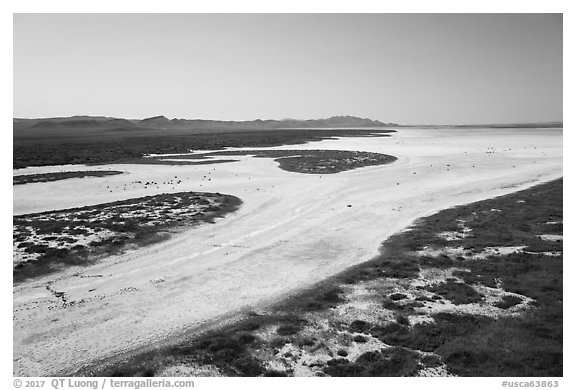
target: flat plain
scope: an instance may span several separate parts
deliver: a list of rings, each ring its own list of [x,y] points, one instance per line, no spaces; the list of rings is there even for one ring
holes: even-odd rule
[[[196,151],[196,160],[183,150],[149,158],[169,161],[152,164],[128,164],[39,166],[15,169],[15,176],[108,169],[125,173],[118,175],[78,178],[14,186],[14,216],[86,207],[156,195],[189,192],[221,193],[239,198],[243,202],[237,210],[210,223],[178,231],[166,240],[108,256],[89,265],[76,265],[14,284],[14,374],[25,376],[61,375],[104,372],[111,363],[128,362],[135,356],[156,356],[158,351],[254,315],[265,315],[297,294],[355,266],[382,256],[380,244],[419,220],[446,209],[509,194],[562,177],[562,129],[498,129],[436,129],[400,128],[384,137],[363,136],[326,139],[297,145],[233,148]],[[436,317],[437,324],[447,319],[434,310],[441,305],[474,305],[476,300],[492,299],[486,319],[495,313],[525,309],[530,299],[538,299],[520,290],[498,294],[466,289],[463,285],[474,283],[445,263],[433,265],[439,257],[462,257],[466,262],[485,254],[486,247],[529,252],[542,252],[531,243],[522,242],[512,245],[497,243],[480,248],[448,249],[432,245],[411,248],[430,260],[428,265],[418,264],[419,269],[440,269],[432,278],[420,295],[435,302],[427,313],[418,313],[418,306],[403,308],[416,298],[407,285],[394,285],[394,275],[384,294],[388,297],[389,324],[378,323],[377,329],[372,318],[360,319],[363,323],[346,323],[363,346],[351,351],[338,344],[323,347],[341,358],[326,358],[318,370],[303,369],[305,360],[278,358],[299,342],[288,339],[306,327],[301,324],[279,331],[279,336],[286,338],[276,354],[250,357],[266,364],[253,372],[248,360],[203,362],[210,368],[158,362],[138,374],[161,374],[163,369],[192,374],[253,375],[278,372],[305,375],[349,373],[359,375],[363,360],[413,360],[428,367],[437,367],[428,373],[467,375],[448,359],[458,350],[436,345],[419,348],[413,344],[418,322],[416,315]],[[384,164],[354,167],[350,170],[306,173],[281,168],[281,159],[302,156],[303,151],[336,151],[393,156]],[[448,226],[443,240],[465,239],[467,218],[462,226]],[[558,237],[558,231],[539,232],[545,252],[558,253],[558,247],[547,242]],[[416,358],[404,349],[389,349],[389,355],[370,355],[356,361],[364,352],[381,351],[382,343],[395,348],[419,349]],[[237,160],[210,164],[172,164],[170,160],[208,161],[222,155]],[[333,295],[334,304],[364,292],[343,290]],[[422,371],[407,363],[402,374],[413,375]],[[62,292],[68,300],[83,304],[65,305],[53,291]],[[300,350],[306,350],[308,341],[301,340]],[[278,333],[273,323],[266,333]],[[350,319],[355,315],[355,304],[351,304]],[[267,340],[265,334],[255,335],[260,340]],[[381,327],[398,324],[384,332]]]

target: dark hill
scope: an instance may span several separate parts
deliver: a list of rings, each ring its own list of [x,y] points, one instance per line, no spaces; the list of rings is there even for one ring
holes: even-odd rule
[[[147,118],[140,120],[133,120],[132,123],[139,127],[153,128],[157,128],[161,129],[166,128],[171,128],[173,127],[172,123],[169,119],[164,116],[156,116],[154,117]]]
[[[108,117],[74,116],[73,117],[61,118],[52,118],[30,119],[15,118],[13,121],[13,126],[14,130],[27,130],[27,129],[40,131],[45,130],[56,130],[60,129],[64,130],[68,129],[89,130],[95,130],[102,129],[102,130],[118,128],[132,128],[136,127],[133,123],[125,119],[112,118]]]

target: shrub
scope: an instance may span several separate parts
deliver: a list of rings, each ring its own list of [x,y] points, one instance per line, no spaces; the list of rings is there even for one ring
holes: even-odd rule
[[[360,320],[354,320],[349,326],[349,330],[352,332],[365,333],[370,329],[371,325],[368,323],[364,321]]]
[[[259,329],[261,324],[256,321],[251,320],[247,320],[240,324],[240,326],[239,326],[241,330],[249,331],[253,331]]]
[[[410,325],[410,321],[409,321],[408,317],[407,317],[403,315],[400,315],[396,316],[396,322],[401,325],[405,326],[409,326]]]
[[[279,335],[284,336],[293,335],[297,333],[301,330],[301,327],[297,325],[293,325],[290,324],[286,325],[282,325],[277,328],[276,333]]]
[[[315,340],[311,337],[303,336],[305,337],[297,337],[295,341],[294,342],[297,346],[301,348],[307,346],[312,346],[315,344]]]
[[[442,365],[442,359],[438,356],[434,354],[427,354],[429,355],[425,355],[420,358],[420,362],[425,366],[428,367],[437,367]]]
[[[270,340],[269,345],[272,348],[280,348],[282,347],[289,342],[289,340],[283,337],[274,337]]]
[[[257,340],[256,336],[250,333],[241,333],[238,337],[238,341],[243,344],[248,344],[252,343]]]
[[[384,377],[391,376],[412,376],[418,371],[418,354],[404,348],[389,348],[381,351],[374,351],[366,352],[358,357],[355,362],[350,362],[346,359],[339,358],[328,361],[326,366],[323,371],[331,376],[335,377],[356,376],[380,376]]]
[[[494,304],[494,306],[503,309],[507,309],[523,302],[524,301],[520,298],[516,296],[510,295],[506,295],[501,298],[501,300]]]
[[[247,376],[251,377],[258,376],[264,372],[264,370],[261,365],[259,361],[251,357],[243,356],[232,361],[231,365],[239,371],[243,376]]]
[[[394,301],[399,300],[401,300],[407,298],[407,295],[402,293],[394,293],[390,295],[389,298]]]
[[[457,305],[480,302],[482,300],[483,296],[472,287],[466,284],[452,281],[447,281],[447,282],[428,287],[428,291],[442,296],[446,299]]]
[[[421,268],[413,261],[407,261],[406,259],[402,259],[396,262],[393,261],[389,263],[388,267],[385,269],[384,276],[391,278],[412,278],[417,276]]]

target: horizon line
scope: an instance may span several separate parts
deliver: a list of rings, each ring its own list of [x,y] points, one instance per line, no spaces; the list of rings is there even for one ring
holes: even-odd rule
[[[381,122],[384,124],[392,124],[405,127],[434,126],[472,126],[495,125],[523,125],[546,124],[563,124],[563,120],[522,121],[514,122],[485,122],[463,123],[413,123],[403,124],[396,122],[357,116],[353,115],[333,115],[328,117],[301,119],[288,117],[280,119],[260,119],[262,118],[240,120],[236,119],[218,119],[190,118],[175,117],[169,118],[164,115],[158,115],[141,118],[132,118],[112,116],[102,115],[98,115],[76,114],[77,115],[64,116],[42,117],[13,117],[13,120],[38,120],[65,119],[79,117],[122,119],[132,121],[139,121],[163,117],[170,121],[175,120],[200,121],[229,122],[249,122],[260,121],[264,122],[269,121],[301,121],[324,120],[334,118],[354,118]]]

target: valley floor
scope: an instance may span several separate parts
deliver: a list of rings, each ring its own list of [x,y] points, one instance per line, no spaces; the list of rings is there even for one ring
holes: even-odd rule
[[[14,186],[14,215],[91,205],[164,193],[188,191],[218,192],[236,196],[244,202],[237,212],[216,222],[183,232],[166,241],[104,260],[88,267],[68,269],[14,286],[14,374],[20,376],[64,375],[90,369],[99,363],[131,356],[134,352],[175,343],[193,333],[242,317],[248,312],[266,307],[349,268],[378,256],[380,244],[390,236],[401,231],[418,219],[448,208],[515,192],[562,176],[562,131],[550,129],[419,130],[403,129],[393,136],[382,138],[348,138],[273,149],[349,150],[381,153],[398,157],[394,163],[331,174],[304,174],[280,170],[272,159],[235,156],[239,161],[212,165],[110,165],[106,167],[126,174],[95,178],[71,179]],[[18,175],[89,169],[84,165],[28,168],[15,171]],[[72,307],[54,307],[55,298],[46,285],[63,292],[70,298],[91,303]],[[166,183],[176,175],[182,182],[144,186],[136,182]]]

